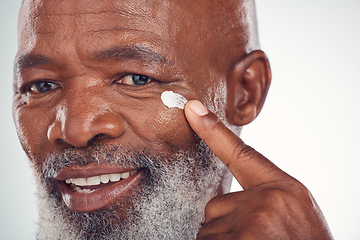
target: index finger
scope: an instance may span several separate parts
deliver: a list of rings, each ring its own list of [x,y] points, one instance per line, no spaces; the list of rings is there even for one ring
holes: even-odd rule
[[[252,148],[248,146],[237,136],[222,123],[218,119],[215,114],[211,112],[200,102],[196,100],[190,100],[185,107],[185,115],[192,129],[198,134],[221,161],[228,167],[230,171],[237,180],[241,186],[245,189],[265,183],[283,179],[289,176],[281,170],[269,160]]]

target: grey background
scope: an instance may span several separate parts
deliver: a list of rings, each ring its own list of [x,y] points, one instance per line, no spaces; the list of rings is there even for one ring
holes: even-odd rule
[[[360,182],[358,178],[359,160],[360,126],[359,95],[360,85],[359,73],[360,35],[359,31],[360,15],[360,2],[355,0],[336,1],[332,0],[303,1],[285,0],[257,0],[260,39],[262,47],[269,57],[272,66],[273,80],[266,104],[258,119],[244,129],[242,136],[244,140],[273,161],[280,167],[303,182],[311,191],[322,208],[336,239],[360,239],[360,229],[358,225],[360,194]],[[11,109],[12,93],[12,65],[16,50],[16,23],[20,0],[0,0],[0,69],[2,85],[0,89],[1,127],[0,151],[1,157],[0,180],[0,239],[35,239],[37,213],[34,182],[29,164],[18,142],[13,124]],[[233,190],[240,190],[239,186],[234,183]]]

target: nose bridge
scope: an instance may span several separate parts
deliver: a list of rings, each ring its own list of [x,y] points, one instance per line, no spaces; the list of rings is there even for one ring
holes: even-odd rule
[[[56,115],[56,119],[52,125],[48,128],[48,136],[49,140],[54,142],[61,140],[76,147],[85,147],[91,140],[100,135],[110,138],[115,138],[121,136],[124,130],[124,122],[121,116],[113,111],[109,108],[110,104],[108,99],[104,98],[100,86],[92,85],[86,85],[74,87],[64,93],[64,97],[62,102],[58,107]]]

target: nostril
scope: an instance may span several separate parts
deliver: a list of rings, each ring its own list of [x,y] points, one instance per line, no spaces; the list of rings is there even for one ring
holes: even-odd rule
[[[60,138],[58,138],[54,141],[59,145],[62,145],[66,143],[65,141]]]
[[[55,141],[55,145],[56,144],[59,146],[66,146],[70,144],[68,143],[62,139],[61,138],[57,138]]]
[[[88,144],[90,144],[94,142],[95,141],[102,139],[108,138],[109,137],[105,134],[98,134],[96,135],[88,141]]]

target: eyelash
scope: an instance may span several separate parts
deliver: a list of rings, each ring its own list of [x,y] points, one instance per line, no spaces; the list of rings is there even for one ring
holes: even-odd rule
[[[121,76],[118,80],[117,78],[116,83],[131,86],[141,86],[146,85],[153,82],[157,81],[157,80],[153,78],[146,75],[138,74],[130,73],[132,74],[128,74]],[[138,85],[134,82],[137,81],[141,84],[138,84]],[[139,78],[136,80],[133,78],[135,77]],[[126,79],[129,77],[131,77],[131,79]],[[131,81],[133,82],[128,82]]]
[[[34,94],[40,94],[45,93],[50,91],[55,90],[61,87],[60,85],[49,80],[38,80],[33,82],[32,82],[27,85],[23,88],[23,93],[26,93],[30,92]],[[39,89],[42,88],[50,88],[46,90],[46,89],[43,91]],[[40,86],[36,84],[43,84],[43,86],[40,85]],[[44,85],[45,84],[47,85]]]

